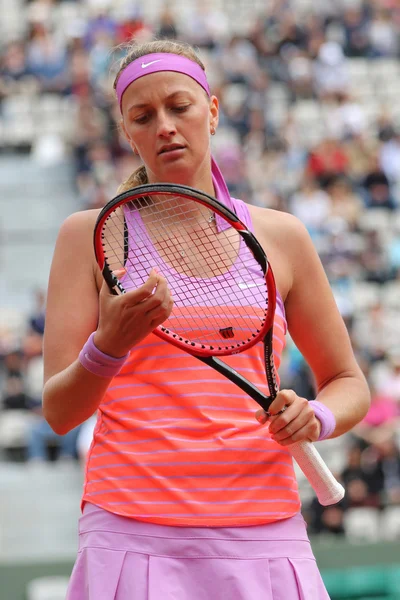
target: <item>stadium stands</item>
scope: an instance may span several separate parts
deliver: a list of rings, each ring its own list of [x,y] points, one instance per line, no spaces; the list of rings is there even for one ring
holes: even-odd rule
[[[40,389],[35,389],[30,368],[41,353],[41,309],[35,306],[35,292],[45,289],[56,233],[64,217],[79,209],[101,206],[115,194],[118,184],[138,165],[118,131],[112,81],[120,44],[132,35],[142,40],[169,35],[196,44],[206,65],[211,86],[220,99],[221,122],[213,143],[215,153],[233,194],[255,204],[291,212],[303,220],[319,252],[360,363],[374,392],[370,419],[345,437],[321,444],[321,452],[349,489],[346,499],[334,513],[316,509],[310,489],[299,471],[299,483],[310,531],[316,535],[346,536],[354,543],[366,538],[398,539],[400,495],[400,109],[400,9],[396,1],[349,0],[337,2],[240,0],[216,0],[209,2],[178,0],[137,3],[125,0],[0,0],[0,179],[1,183],[0,262],[2,289],[0,305],[0,450],[8,492],[0,498],[0,518],[8,520],[24,479],[32,483],[38,478],[46,491],[55,476],[51,461],[33,478],[27,458],[27,433],[40,405]],[[311,375],[289,337],[281,371],[282,384],[310,397],[314,394]],[[379,585],[387,577],[378,572],[376,587],[367,579],[377,598],[400,598],[400,592]],[[75,506],[81,474],[78,460],[66,480]],[[364,572],[342,592],[332,591],[332,598],[361,598],[353,592],[366,576]],[[0,537],[0,555],[23,538]],[[32,585],[29,600],[48,593]],[[381,403],[395,408],[384,415],[379,409]],[[74,514],[65,527],[74,527]]]

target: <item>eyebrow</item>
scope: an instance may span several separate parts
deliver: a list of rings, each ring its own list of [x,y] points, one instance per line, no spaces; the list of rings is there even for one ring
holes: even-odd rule
[[[168,95],[165,99],[166,100],[170,100],[174,98],[176,96],[182,94],[186,94],[191,95],[191,92],[187,90],[178,90]],[[146,102],[144,103],[139,103],[131,105],[128,109],[128,113],[134,109],[144,108],[150,105],[150,103]]]

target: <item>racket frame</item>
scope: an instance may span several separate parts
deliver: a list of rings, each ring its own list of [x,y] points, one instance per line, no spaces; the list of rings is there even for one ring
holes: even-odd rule
[[[109,268],[105,256],[101,236],[97,233],[102,230],[109,216],[119,207],[149,195],[161,194],[172,197],[177,196],[200,203],[225,219],[239,234],[259,265],[265,278],[268,295],[266,301],[267,310],[263,324],[257,332],[252,334],[252,338],[241,344],[220,347],[215,344],[211,347],[182,337],[161,324],[153,331],[159,337],[197,357],[226,356],[241,352],[250,348],[260,341],[265,340],[273,325],[276,303],[276,289],[274,277],[265,253],[259,242],[235,213],[211,196],[194,188],[177,184],[161,184],[144,184],[118,195],[101,210],[96,222],[94,234],[94,245],[96,260],[111,291],[115,294],[125,293],[123,286]]]
[[[227,364],[217,358],[217,355],[231,355],[236,352],[230,350],[218,353],[218,350],[204,352],[199,344],[192,343],[183,344],[171,335],[168,329],[160,326],[153,331],[156,335],[192,355],[217,371],[235,384],[252,398],[267,412],[278,392],[278,388],[274,364],[272,343],[273,339],[273,324],[276,302],[276,289],[273,273],[263,249],[255,237],[233,212],[211,196],[194,188],[175,184],[161,184],[145,184],[127,191],[117,196],[104,207],[97,218],[94,235],[94,247],[97,262],[112,293],[117,294],[125,294],[125,289],[108,267],[100,237],[97,233],[115,208],[135,199],[145,196],[146,192],[182,196],[190,200],[196,199],[202,205],[212,209],[214,213],[223,217],[237,230],[260,265],[266,279],[268,294],[268,314],[261,329],[251,342],[236,351],[238,353],[262,340],[264,344],[266,375],[270,393],[269,397]],[[293,443],[288,448],[313,488],[320,503],[324,506],[335,504],[343,499],[345,492],[343,487],[335,478],[312,443],[307,441]]]

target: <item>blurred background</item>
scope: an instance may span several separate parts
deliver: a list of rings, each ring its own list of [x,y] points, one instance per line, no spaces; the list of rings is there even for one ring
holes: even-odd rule
[[[206,66],[211,89],[220,99],[221,119],[213,144],[215,154],[233,195],[254,204],[291,212],[306,224],[324,265],[359,362],[371,386],[373,401],[368,417],[350,434],[318,444],[319,451],[347,488],[345,501],[324,510],[315,500],[306,480],[298,473],[305,516],[316,556],[332,599],[400,599],[400,33],[400,3],[396,0],[152,0],[146,3],[129,0],[0,0],[0,519],[0,600],[62,600],[75,556],[84,459],[94,425],[89,421],[63,438],[52,434],[41,415],[42,373],[42,338],[45,320],[46,286],[53,249],[60,223],[72,212],[102,206],[115,195],[117,187],[139,164],[117,129],[118,112],[111,88],[122,44],[133,37],[140,41],[166,37],[187,41],[197,46]],[[307,397],[314,397],[313,379],[296,348],[289,338],[281,370],[282,384]]]

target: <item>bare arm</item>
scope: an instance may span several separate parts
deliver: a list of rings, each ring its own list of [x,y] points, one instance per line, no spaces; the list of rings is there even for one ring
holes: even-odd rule
[[[94,215],[87,213],[76,213],[68,218],[62,225],[55,248],[49,280],[44,341],[44,377],[43,410],[45,418],[57,433],[63,434],[90,417],[95,411],[107,388],[109,381],[95,376],[81,366],[77,359],[80,351],[88,337],[97,328],[98,312],[98,293],[94,272],[94,262],[91,258],[90,237],[89,233],[94,221]]]
[[[285,305],[288,328],[293,340],[313,372],[318,390],[317,399],[330,408],[336,419],[336,428],[331,437],[336,437],[348,431],[360,421],[368,411],[370,399],[367,383],[355,359],[346,327],[338,310],[328,281],[319,258],[306,229],[298,220],[290,215],[282,213],[274,216],[278,221],[273,229],[280,235],[276,245],[285,249],[285,262],[279,265],[291,275],[284,280],[290,282],[286,296]],[[281,390],[271,407],[271,413],[278,413],[286,403],[291,405],[284,413],[271,419],[270,431],[280,443],[292,443],[301,439],[310,439],[314,441],[318,438],[320,428],[306,399],[299,398],[292,390]],[[268,240],[264,232],[265,245]],[[274,263],[270,255],[272,269]],[[267,224],[262,231],[267,231]]]
[[[306,229],[296,221],[293,228],[291,249],[294,268],[294,281],[285,303],[289,330],[293,340],[309,365],[315,377],[318,392],[317,399],[327,405],[336,417],[336,428],[332,438],[345,433],[358,423],[367,413],[370,403],[370,396],[367,384],[354,356],[347,330],[338,309],[325,273],[319,258]],[[294,250],[301,247],[301,253]]]
[[[57,433],[64,434],[90,417],[98,407],[106,391],[111,379],[92,374],[79,363],[78,356],[89,335],[95,330],[95,343],[100,350],[114,357],[124,356],[139,341],[151,332],[158,324],[166,319],[172,309],[172,305],[165,279],[153,271],[143,286],[122,296],[112,296],[106,285],[101,283],[94,257],[92,238],[96,211],[88,211],[74,214],[65,221],[60,230],[54,254],[49,281],[44,342],[44,377],[43,410],[45,418]]]

